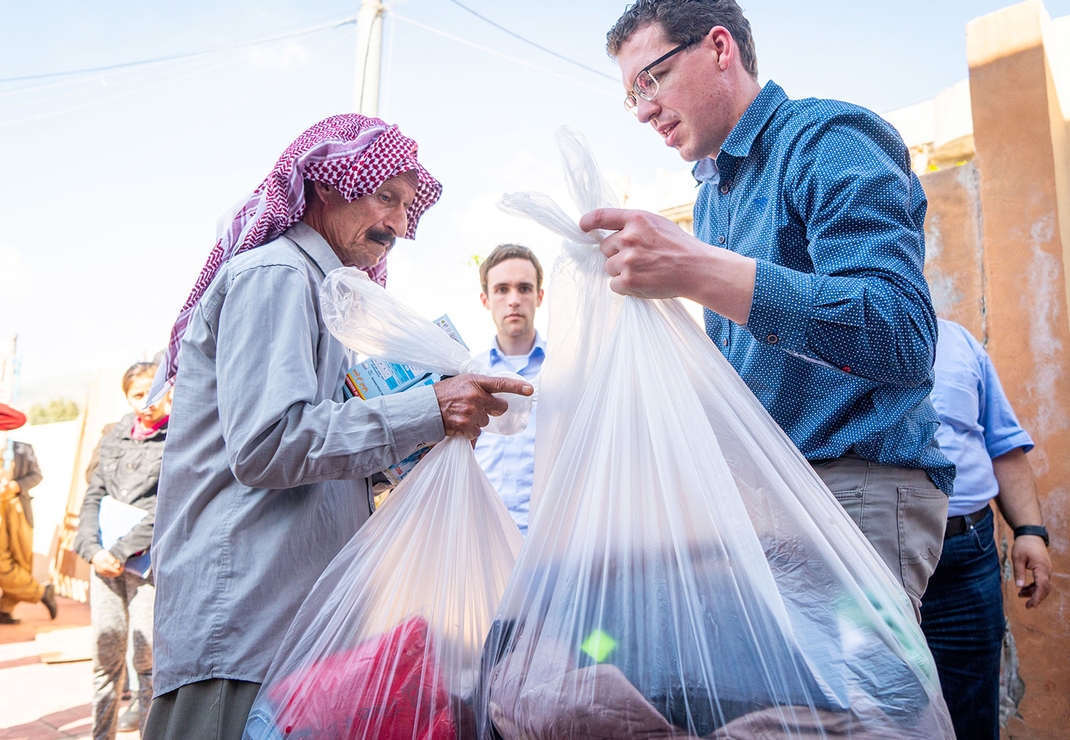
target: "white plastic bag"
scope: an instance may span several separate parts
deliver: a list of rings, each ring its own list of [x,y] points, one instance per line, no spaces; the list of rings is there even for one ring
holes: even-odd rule
[[[342,343],[359,353],[382,360],[410,364],[446,376],[470,373],[511,377],[523,380],[517,374],[492,371],[470,355],[468,351],[439,328],[399,301],[357,268],[340,268],[330,272],[323,282],[321,301],[325,325]],[[485,430],[494,434],[513,435],[524,429],[531,412],[533,397],[503,393],[494,395],[508,402],[510,408],[503,415],[491,418]]]
[[[482,735],[510,740],[700,737],[733,738],[954,738],[931,658],[905,593],[821,480],[678,301],[625,298],[609,291],[597,234],[586,235],[546,197],[523,194],[504,198],[502,208],[541,223],[566,238],[548,288],[553,297],[540,396],[532,522],[484,653]],[[581,212],[614,202],[580,136],[564,129],[558,135],[573,196]]]
[[[477,721],[474,711],[482,647],[522,541],[518,528],[476,461],[469,440],[454,436],[433,447],[324,571],[294,619],[253,706],[243,737],[250,739],[452,740],[475,737]],[[422,320],[356,270],[337,270],[328,275],[323,294],[325,321],[332,332],[352,348],[383,360],[413,364],[443,374],[455,374],[471,366],[466,351],[432,323]],[[521,403],[503,417],[507,429],[522,430],[526,414]]]

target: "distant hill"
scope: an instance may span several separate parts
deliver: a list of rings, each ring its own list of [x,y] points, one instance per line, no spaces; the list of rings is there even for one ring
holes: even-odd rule
[[[75,402],[80,408],[84,406],[95,376],[95,372],[79,372],[31,381],[24,381],[20,383],[18,399],[16,405],[21,409],[28,409],[35,404],[44,406],[57,399],[62,398]]]

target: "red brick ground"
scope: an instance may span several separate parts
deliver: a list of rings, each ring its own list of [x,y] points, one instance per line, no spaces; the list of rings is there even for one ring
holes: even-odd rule
[[[76,662],[44,664],[40,660],[41,645],[34,639],[39,633],[88,627],[90,623],[89,606],[58,596],[60,607],[56,621],[50,620],[44,607],[36,604],[19,604],[14,615],[23,621],[17,625],[0,625],[0,740],[52,740],[64,738],[88,738],[91,727],[91,663],[87,659]],[[118,734],[119,740],[137,740],[138,732]],[[88,639],[83,630],[75,634],[81,639]],[[83,645],[84,652],[88,653],[88,645]]]

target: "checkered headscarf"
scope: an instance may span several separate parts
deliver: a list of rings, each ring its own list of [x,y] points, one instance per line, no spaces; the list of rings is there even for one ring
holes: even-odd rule
[[[414,237],[419,218],[440,196],[443,186],[417,162],[417,143],[402,135],[397,127],[378,119],[355,114],[343,114],[330,117],[312,126],[287,148],[269,175],[231,216],[224,217],[218,239],[174,325],[150,398],[158,398],[173,383],[177,370],[179,346],[194,309],[223,264],[238,254],[270,242],[299,220],[305,212],[304,180],[331,184],[348,202],[373,193],[387,180],[407,171],[415,171],[418,181],[414,200],[408,211],[408,230],[403,236],[410,239]],[[365,270],[374,281],[385,286],[387,271],[385,257],[375,266]]]

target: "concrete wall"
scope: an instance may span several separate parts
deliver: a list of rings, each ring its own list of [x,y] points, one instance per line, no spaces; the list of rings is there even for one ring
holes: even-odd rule
[[[985,335],[985,286],[982,265],[982,223],[979,194],[979,173],[972,162],[962,166],[921,175],[921,180],[929,202],[929,208],[926,220],[926,273],[934,305],[939,316],[961,323],[978,339]]]
[[[1053,23],[1039,1],[1031,0],[977,19],[966,27],[975,156],[971,164],[922,176],[931,207],[927,221],[927,271],[938,312],[965,325],[989,350],[1012,404],[1038,446],[1028,455],[1036,475],[1043,513],[1052,538],[1053,592],[1040,609],[1026,611],[1014,588],[1008,565],[1004,572],[1004,600],[1012,638],[1007,685],[1019,687],[1020,702],[1005,726],[1008,738],[1049,738],[1070,736],[1070,467],[1070,321],[1066,267],[1070,252],[1070,133],[1066,122],[1070,104],[1070,76],[1064,70],[1070,37],[1070,18]],[[997,534],[1004,552],[1013,535],[1002,521]]]

